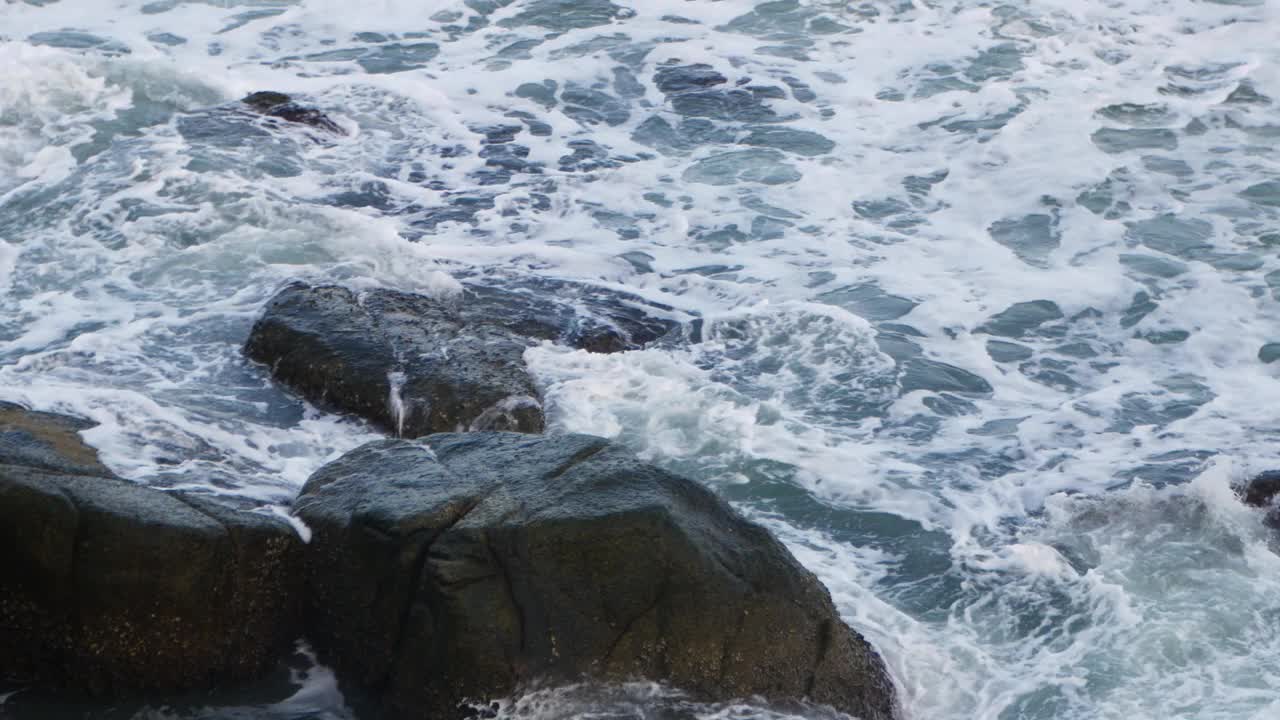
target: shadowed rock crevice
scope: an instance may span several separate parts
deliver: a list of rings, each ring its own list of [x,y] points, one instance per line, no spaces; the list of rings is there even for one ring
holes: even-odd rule
[[[475,486],[464,476],[457,477],[432,461],[429,449],[415,444],[386,441],[364,446],[316,472],[308,481],[295,504],[295,512],[313,531],[303,570],[307,588],[303,612],[310,637],[317,647],[334,649],[335,667],[348,678],[367,687],[380,688],[388,684],[406,642],[404,624],[415,612],[416,589],[429,571],[430,555],[440,534],[466,517],[483,493],[465,491]],[[377,480],[358,498],[350,492],[343,469],[347,463],[367,463],[380,467]],[[436,484],[458,488],[458,494],[445,498],[428,491]]]
[[[1245,504],[1255,507],[1266,507],[1275,504],[1276,499],[1280,494],[1280,471],[1268,471],[1259,474],[1251,479],[1249,483],[1240,489],[1242,500]]]
[[[224,568],[227,576],[227,603],[232,616],[242,618],[239,624],[226,628],[229,657],[250,667],[266,667],[277,659],[302,633],[298,599],[301,588],[301,557],[303,545],[292,529],[282,519],[260,513],[249,503],[228,498],[216,498],[188,493],[168,493],[174,498],[223,527],[230,545],[230,552]]]
[[[653,599],[637,614],[625,623],[622,629],[607,651],[601,664],[605,668],[612,667],[613,660],[625,640],[628,640],[637,629],[640,623],[651,617],[655,618],[667,592],[670,581],[664,578],[661,584],[654,593]]]
[[[824,662],[831,643],[833,629],[830,621],[823,621],[819,627],[818,634],[817,652],[812,666],[812,670],[805,684],[805,695],[810,695],[817,682],[817,672]]]
[[[467,515],[481,500],[478,499],[465,504],[451,520],[446,520],[446,524],[441,529],[429,528],[416,532],[424,538],[415,557],[409,588],[421,588],[432,545],[439,536],[464,519]],[[406,633],[405,629],[410,625],[414,608],[422,600],[409,592],[404,599],[404,604],[395,634],[395,645],[392,650],[392,655],[398,665],[404,651]],[[393,538],[387,536],[388,541]]]
[[[507,547],[499,551],[494,545],[494,538],[488,533],[484,533],[484,546],[488,551],[492,564],[501,580],[500,586],[504,591],[515,621],[514,638],[510,645],[512,652],[508,653],[506,659],[513,677],[522,676],[520,657],[527,651],[526,612],[519,599],[513,583],[513,572],[507,568],[504,558],[509,556],[518,562],[518,555],[515,547]]]

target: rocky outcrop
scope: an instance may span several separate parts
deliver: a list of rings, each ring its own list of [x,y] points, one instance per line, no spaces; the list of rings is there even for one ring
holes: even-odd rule
[[[259,91],[242,98],[241,103],[259,114],[293,123],[304,125],[338,135],[347,135],[346,131],[321,111],[298,104],[289,96],[283,93],[268,91]]]
[[[544,429],[544,418],[537,388],[524,363],[524,350],[540,341],[551,341],[590,351],[610,352],[640,347],[667,332],[676,323],[657,315],[669,309],[643,304],[633,296],[540,279],[515,289],[471,285],[458,297],[439,298],[389,290],[375,290],[360,294],[339,286],[288,285],[272,299],[251,332],[245,351],[248,357],[270,366],[273,376],[314,402],[358,415],[395,434],[411,438],[435,432],[498,430],[535,433]]]
[[[1247,504],[1256,507],[1267,507],[1273,504],[1280,492],[1280,471],[1268,471],[1255,476],[1242,490],[1242,500]]]
[[[1280,529],[1280,471],[1266,471],[1252,478],[1246,485],[1239,489],[1240,497],[1245,504],[1270,510],[1266,516],[1267,525]]]
[[[754,697],[824,703],[867,720],[889,720],[894,714],[894,691],[881,660],[864,639],[842,623],[824,587],[762,528],[742,518],[702,486],[648,465],[607,440],[583,435],[543,437],[506,433],[437,434],[418,441],[388,440],[365,445],[321,469],[307,482],[294,508],[314,533],[306,561],[306,617],[311,639],[340,672],[379,693],[393,716],[446,718],[464,715],[459,703],[501,697],[539,683],[642,678],[667,682],[705,699]]]
[[[299,542],[290,526],[276,519],[245,512],[201,498],[160,492],[111,476],[93,451],[74,432],[87,426],[84,421],[6,405],[0,413],[0,578],[0,675],[90,692],[117,694],[134,690],[195,688],[257,676],[297,637],[296,595]]]

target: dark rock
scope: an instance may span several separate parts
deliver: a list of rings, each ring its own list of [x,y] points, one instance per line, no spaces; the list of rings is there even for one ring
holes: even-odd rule
[[[251,332],[245,354],[270,366],[274,376],[311,400],[354,413],[398,434],[413,436],[442,430],[496,428],[538,433],[544,425],[536,389],[523,364],[524,341],[489,324],[469,328],[453,304],[404,292],[374,291],[362,298],[342,287],[293,284],[276,294]]]
[[[1280,471],[1268,471],[1260,474],[1255,477],[1241,490],[1243,502],[1248,505],[1263,508],[1271,506],[1276,498],[1280,493]]]
[[[210,500],[165,493],[116,478],[71,473],[77,463],[96,457],[92,449],[67,439],[55,451],[68,462],[59,470],[43,456],[6,455],[0,469],[0,606],[0,676],[96,694],[119,694],[147,690],[173,691],[253,678],[276,660],[297,636],[296,604],[300,541],[286,522],[218,505]],[[82,421],[28,412],[27,426],[75,426]]]
[[[468,285],[461,312],[472,322],[494,322],[518,334],[537,340],[548,340],[591,352],[608,353],[638,349],[663,336],[678,324],[676,311],[671,307],[647,301],[627,293],[546,278],[522,278],[512,287]]]
[[[385,440],[365,445],[319,470],[305,486],[294,508],[314,533],[306,564],[308,628],[325,661],[378,692],[392,717],[461,717],[460,703],[489,701],[544,683],[645,678],[670,683],[700,698],[719,700],[757,696],[779,701],[804,699],[833,706],[867,720],[894,718],[894,688],[879,657],[864,639],[842,623],[824,587],[763,529],[741,517],[702,486],[650,466],[604,439],[580,435],[537,437],[507,433],[438,434],[418,441]]]
[[[289,96],[282,93],[267,91],[260,91],[247,96],[240,101],[258,113],[290,122],[297,123],[344,136],[347,132],[319,110],[299,105]]]
[[[374,290],[359,296],[343,287],[291,284],[275,296],[252,331],[245,350],[250,358],[269,365],[274,376],[313,401],[356,414],[402,436],[413,437],[434,432],[474,430],[542,431],[544,420],[536,388],[522,360],[525,349],[544,340],[596,352],[612,352],[637,348],[667,333],[676,323],[657,314],[670,314],[670,309],[644,303],[634,296],[563,282],[535,279],[511,289],[471,285],[456,302],[389,290]]]

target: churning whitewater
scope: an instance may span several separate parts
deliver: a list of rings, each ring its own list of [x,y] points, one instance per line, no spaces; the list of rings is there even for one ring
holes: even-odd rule
[[[544,345],[525,353],[546,401],[550,430],[617,437],[646,459],[704,482],[776,533],[828,587],[847,621],[881,650],[899,685],[907,717],[920,720],[1274,719],[1280,711],[1280,541],[1230,488],[1255,472],[1280,467],[1280,5],[1271,0],[834,1],[826,0],[152,0],[6,0],[0,21],[0,399],[96,420],[85,436],[115,471],[168,489],[200,476],[220,492],[286,508],[312,470],[379,434],[359,421],[307,405],[242,357],[241,346],[267,299],[290,279],[456,295],[459,278],[532,274],[623,289],[697,317],[701,340],[603,356]],[[701,718],[782,718],[773,709],[688,704],[660,687],[543,691],[502,707],[508,718],[653,717],[652,706]],[[346,134],[272,129],[225,107],[260,89],[286,92],[325,112]],[[294,699],[257,708],[275,716],[354,717],[322,667],[309,669]],[[153,711],[138,717],[219,717],[217,710]]]

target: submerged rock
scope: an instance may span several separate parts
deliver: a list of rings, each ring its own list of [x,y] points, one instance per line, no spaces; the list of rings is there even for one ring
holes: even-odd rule
[[[13,437],[7,429],[0,473],[0,597],[0,676],[98,694],[117,694],[146,690],[172,691],[252,678],[275,661],[297,636],[295,590],[300,543],[289,524],[201,499],[162,492],[107,475],[93,450],[63,429],[87,427],[84,421],[5,406],[5,426],[54,430],[32,444],[40,453],[11,452]]]
[[[381,695],[393,717],[458,717],[466,714],[465,703],[490,701],[544,683],[646,679],[662,681],[709,700],[762,696],[771,700],[825,703],[866,720],[888,720],[894,716],[894,688],[879,657],[864,639],[842,623],[825,588],[762,528],[742,518],[701,485],[657,469],[604,439],[580,435],[537,437],[507,433],[437,434],[416,442],[389,439],[369,444],[316,471],[295,503],[295,512],[315,533],[307,560],[307,625],[323,658]]]
[[[242,99],[242,103],[260,114],[311,127],[340,135],[347,135],[346,131],[319,110],[299,105],[289,96],[280,92],[260,91],[249,95]]]
[[[1243,487],[1238,489],[1242,501],[1248,505],[1268,510],[1265,519],[1266,524],[1273,528],[1280,529],[1280,502],[1276,499],[1280,498],[1280,469],[1261,473],[1253,478]]]
[[[443,299],[390,290],[375,290],[359,295],[343,287],[293,284],[276,294],[251,332],[245,351],[250,358],[269,365],[274,376],[311,400],[356,414],[400,436],[415,437],[434,432],[478,430],[542,431],[544,419],[537,389],[523,361],[524,350],[540,341],[552,341],[595,352],[612,352],[637,348],[669,331],[677,323],[650,313],[667,313],[670,309],[644,304],[634,296],[539,278],[515,290],[469,285],[461,297]]]
[[[84,443],[78,433],[93,427],[93,423],[83,419],[52,413],[33,411],[13,403],[0,402],[0,464],[24,466],[73,475],[114,476],[112,472],[100,461],[96,450]]]

